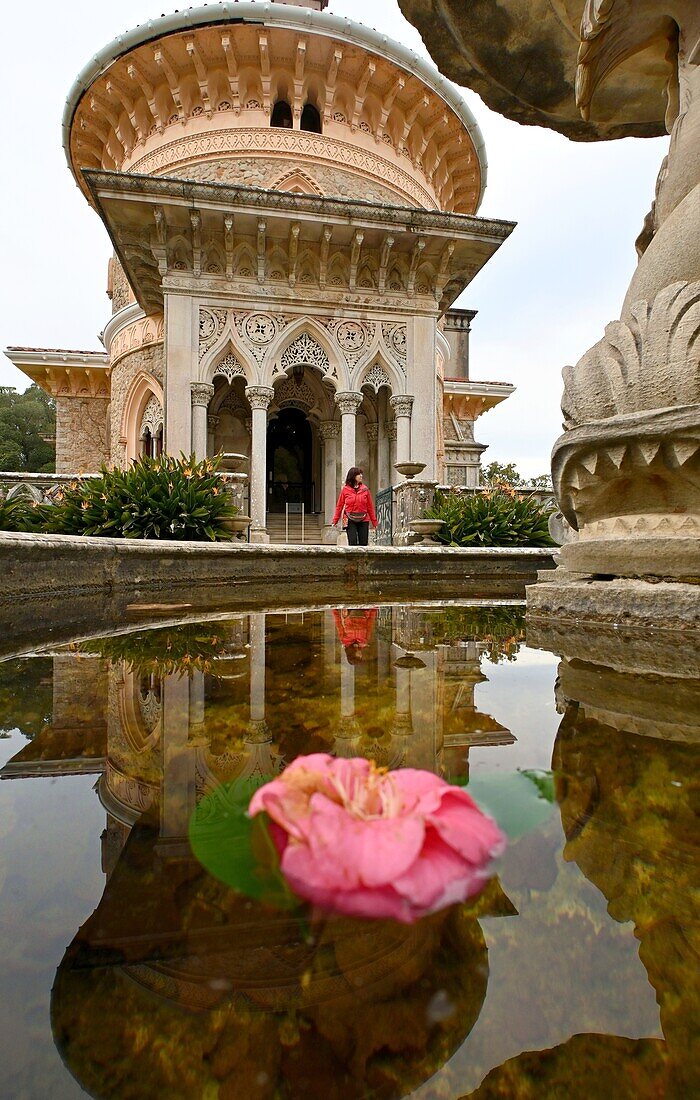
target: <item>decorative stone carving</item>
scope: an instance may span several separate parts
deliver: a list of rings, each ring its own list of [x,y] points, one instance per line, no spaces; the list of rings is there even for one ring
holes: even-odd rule
[[[267,345],[273,340],[276,333],[276,327],[273,318],[267,314],[261,313],[255,313],[248,316],[243,324],[243,330],[248,340],[254,344],[261,345]]]
[[[139,438],[143,439],[148,431],[153,438],[162,430],[164,421],[162,405],[156,396],[152,395],[149,399],[145,407],[142,417],[139,430]]]
[[[274,391],[272,388],[263,386],[246,387],[245,394],[252,409],[260,409],[267,410],[274,397]]]
[[[310,386],[305,382],[298,383],[290,378],[279,384],[275,390],[275,399],[278,407],[282,408],[292,404],[296,407],[304,407],[309,410],[316,404],[316,396]]]
[[[385,347],[404,364],[407,356],[407,339],[406,324],[400,323],[382,322],[381,328],[382,332],[382,337]]]
[[[341,323],[336,327],[335,335],[338,343],[343,351],[352,353],[361,351],[367,343],[367,333],[363,325],[357,322],[346,321]]]
[[[235,377],[246,377],[246,373],[244,368],[233,353],[229,353],[220,361],[214,370],[212,377],[224,376],[231,385]]]
[[[320,370],[324,375],[331,373],[331,366],[327,354],[321,345],[310,335],[304,332],[299,335],[289,346],[282,355],[280,362],[281,371],[285,373],[289,371],[297,364],[314,367]]]
[[[397,442],[397,424],[395,419],[385,421],[385,429],[387,437],[390,442]]]
[[[207,424],[210,431],[215,432],[220,422],[221,416],[209,414],[207,418]]]
[[[211,308],[200,307],[199,314],[199,349],[198,353],[200,362],[206,353],[219,339],[225,327],[227,318],[227,310]]]
[[[189,135],[173,141],[163,143],[155,150],[131,162],[128,168],[130,173],[156,175],[180,165],[210,159],[214,153],[221,159],[239,159],[248,155],[270,153],[312,165],[320,160],[347,168],[373,180],[387,183],[419,206],[434,210],[437,205],[434,195],[407,172],[380,155],[357,145],[320,135],[313,135],[298,130],[247,128],[236,128]],[[475,203],[471,202],[469,206],[473,212]]]
[[[385,369],[378,363],[372,367],[362,379],[361,386],[371,386],[377,394],[379,390],[382,386],[391,387],[391,381]]]
[[[208,407],[209,402],[214,393],[214,386],[209,384],[201,383],[190,383],[192,406],[199,406]]]
[[[335,394],[335,401],[342,415],[347,415],[349,414],[356,415],[359,408],[363,400],[363,394],[351,391],[340,391]]]
[[[322,421],[319,426],[319,431],[321,438],[324,442],[331,439],[336,439],[340,436],[342,424],[338,421]]]
[[[395,417],[410,417],[415,399],[413,395],[395,395],[390,398],[390,405],[394,411]]]
[[[376,423],[368,423],[366,426],[366,434],[368,441],[373,443],[378,440],[379,429],[379,425]]]
[[[566,427],[570,428],[589,421],[677,405],[700,404],[700,282],[688,283],[677,282],[665,287],[652,302],[640,301],[632,306],[629,322],[615,321],[607,326],[604,338],[584,355],[575,368],[565,367],[563,373],[565,388],[562,403]]]

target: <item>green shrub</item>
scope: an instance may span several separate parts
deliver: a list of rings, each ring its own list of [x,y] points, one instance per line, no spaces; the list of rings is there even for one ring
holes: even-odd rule
[[[49,528],[54,533],[115,537],[205,541],[225,540],[232,537],[225,525],[238,511],[231,503],[223,480],[217,473],[218,460],[206,459],[197,463],[193,457],[176,459],[166,454],[158,458],[142,457],[125,470],[102,468],[101,476],[91,478],[68,488],[50,513]]]
[[[512,490],[499,488],[488,492],[465,493],[460,490],[436,492],[433,506],[425,514],[425,518],[442,520],[444,527],[434,536],[440,541],[452,546],[488,546],[492,547],[523,546],[549,547],[555,545],[549,534],[548,527],[549,513],[533,498],[519,495]]]
[[[211,673],[214,661],[226,655],[226,639],[222,632],[208,631],[205,623],[188,623],[178,625],[111,636],[97,640],[81,643],[80,651],[108,659],[112,662],[124,661],[140,677],[154,675],[161,677],[197,672]]]
[[[20,497],[9,500],[0,498],[0,530],[11,532],[23,532],[28,533],[41,531],[45,528],[48,506]]]

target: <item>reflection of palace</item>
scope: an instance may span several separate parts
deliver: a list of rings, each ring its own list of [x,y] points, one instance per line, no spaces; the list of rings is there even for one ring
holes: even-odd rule
[[[162,631],[160,662],[140,639],[108,639],[103,650],[113,658],[61,655],[54,659],[54,726],[73,728],[88,710],[101,740],[99,796],[108,814],[102,852],[107,885],[96,912],[83,924],[59,968],[52,996],[52,1025],[59,1050],[80,1084],[94,1096],[193,1097],[217,1086],[217,1096],[362,1097],[403,1097],[438,1071],[475,1024],[487,989],[487,947],[477,918],[454,909],[411,926],[330,918],[311,933],[307,910],[288,913],[244,897],[214,879],[192,856],[187,836],[194,808],[210,791],[226,801],[225,781],[273,774],[299,752],[324,749],[346,754],[369,753],[387,763],[466,771],[470,728],[494,722],[474,710],[473,687],[479,680],[479,645],[434,648],[418,613],[408,618],[392,607],[369,614],[365,663],[355,666],[346,661],[332,612],[266,616],[262,613],[199,625],[187,635],[192,651],[179,652],[176,631]],[[51,727],[48,743],[56,758],[47,760],[41,733],[26,749],[21,773],[12,764],[6,774],[63,773]],[[453,730],[460,712],[467,716],[459,751],[442,749],[445,719]],[[438,701],[453,698],[459,680],[469,705],[443,714]],[[504,910],[496,883],[481,912]],[[113,657],[122,643],[134,654],[131,662]],[[133,1036],[148,1036],[141,1056]],[[402,664],[420,646],[421,657]],[[445,673],[453,686],[439,686]]]

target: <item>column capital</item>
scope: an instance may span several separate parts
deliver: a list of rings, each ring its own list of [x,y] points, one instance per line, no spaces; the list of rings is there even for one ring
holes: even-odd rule
[[[272,388],[263,386],[253,386],[245,388],[245,395],[249,402],[252,409],[258,409],[267,410],[274,396],[274,391]]]
[[[220,422],[220,416],[212,414],[208,414],[207,421],[209,429],[213,431],[217,428]]]
[[[379,430],[379,423],[370,423],[366,425],[366,435],[369,442],[375,442],[378,440]]]
[[[211,398],[214,393],[214,386],[210,384],[194,382],[190,384],[192,405],[207,407]]]
[[[356,415],[363,399],[363,394],[355,391],[340,391],[335,394],[335,401],[342,415]]]
[[[390,405],[394,412],[396,417],[410,417],[415,399],[413,395],[404,394],[406,395],[395,395],[390,398]]]
[[[396,442],[397,438],[397,424],[395,419],[385,421],[385,427],[387,436],[390,441]]]
[[[340,421],[330,420],[320,422],[319,427],[319,432],[322,440],[325,441],[330,439],[334,439],[339,437],[341,430],[341,425]]]

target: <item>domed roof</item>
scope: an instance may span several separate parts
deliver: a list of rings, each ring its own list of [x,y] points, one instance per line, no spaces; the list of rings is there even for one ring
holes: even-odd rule
[[[395,190],[404,194],[409,204],[471,214],[477,211],[486,183],[486,161],[483,138],[470,109],[453,86],[431,64],[388,37],[345,18],[288,3],[227,2],[177,12],[146,23],[122,35],[94,56],[71,88],[63,115],[63,142],[69,166],[86,196],[83,168],[179,175],[162,150],[182,134],[191,142],[194,134],[257,132],[258,155],[269,152],[260,131],[270,132],[270,111],[280,93],[293,104],[296,124],[304,102],[313,102],[322,116],[323,134],[316,146],[321,157],[325,137],[345,144],[359,174],[364,168],[358,149],[367,161],[388,166],[375,176],[393,180]],[[188,153],[191,162],[200,155]]]

